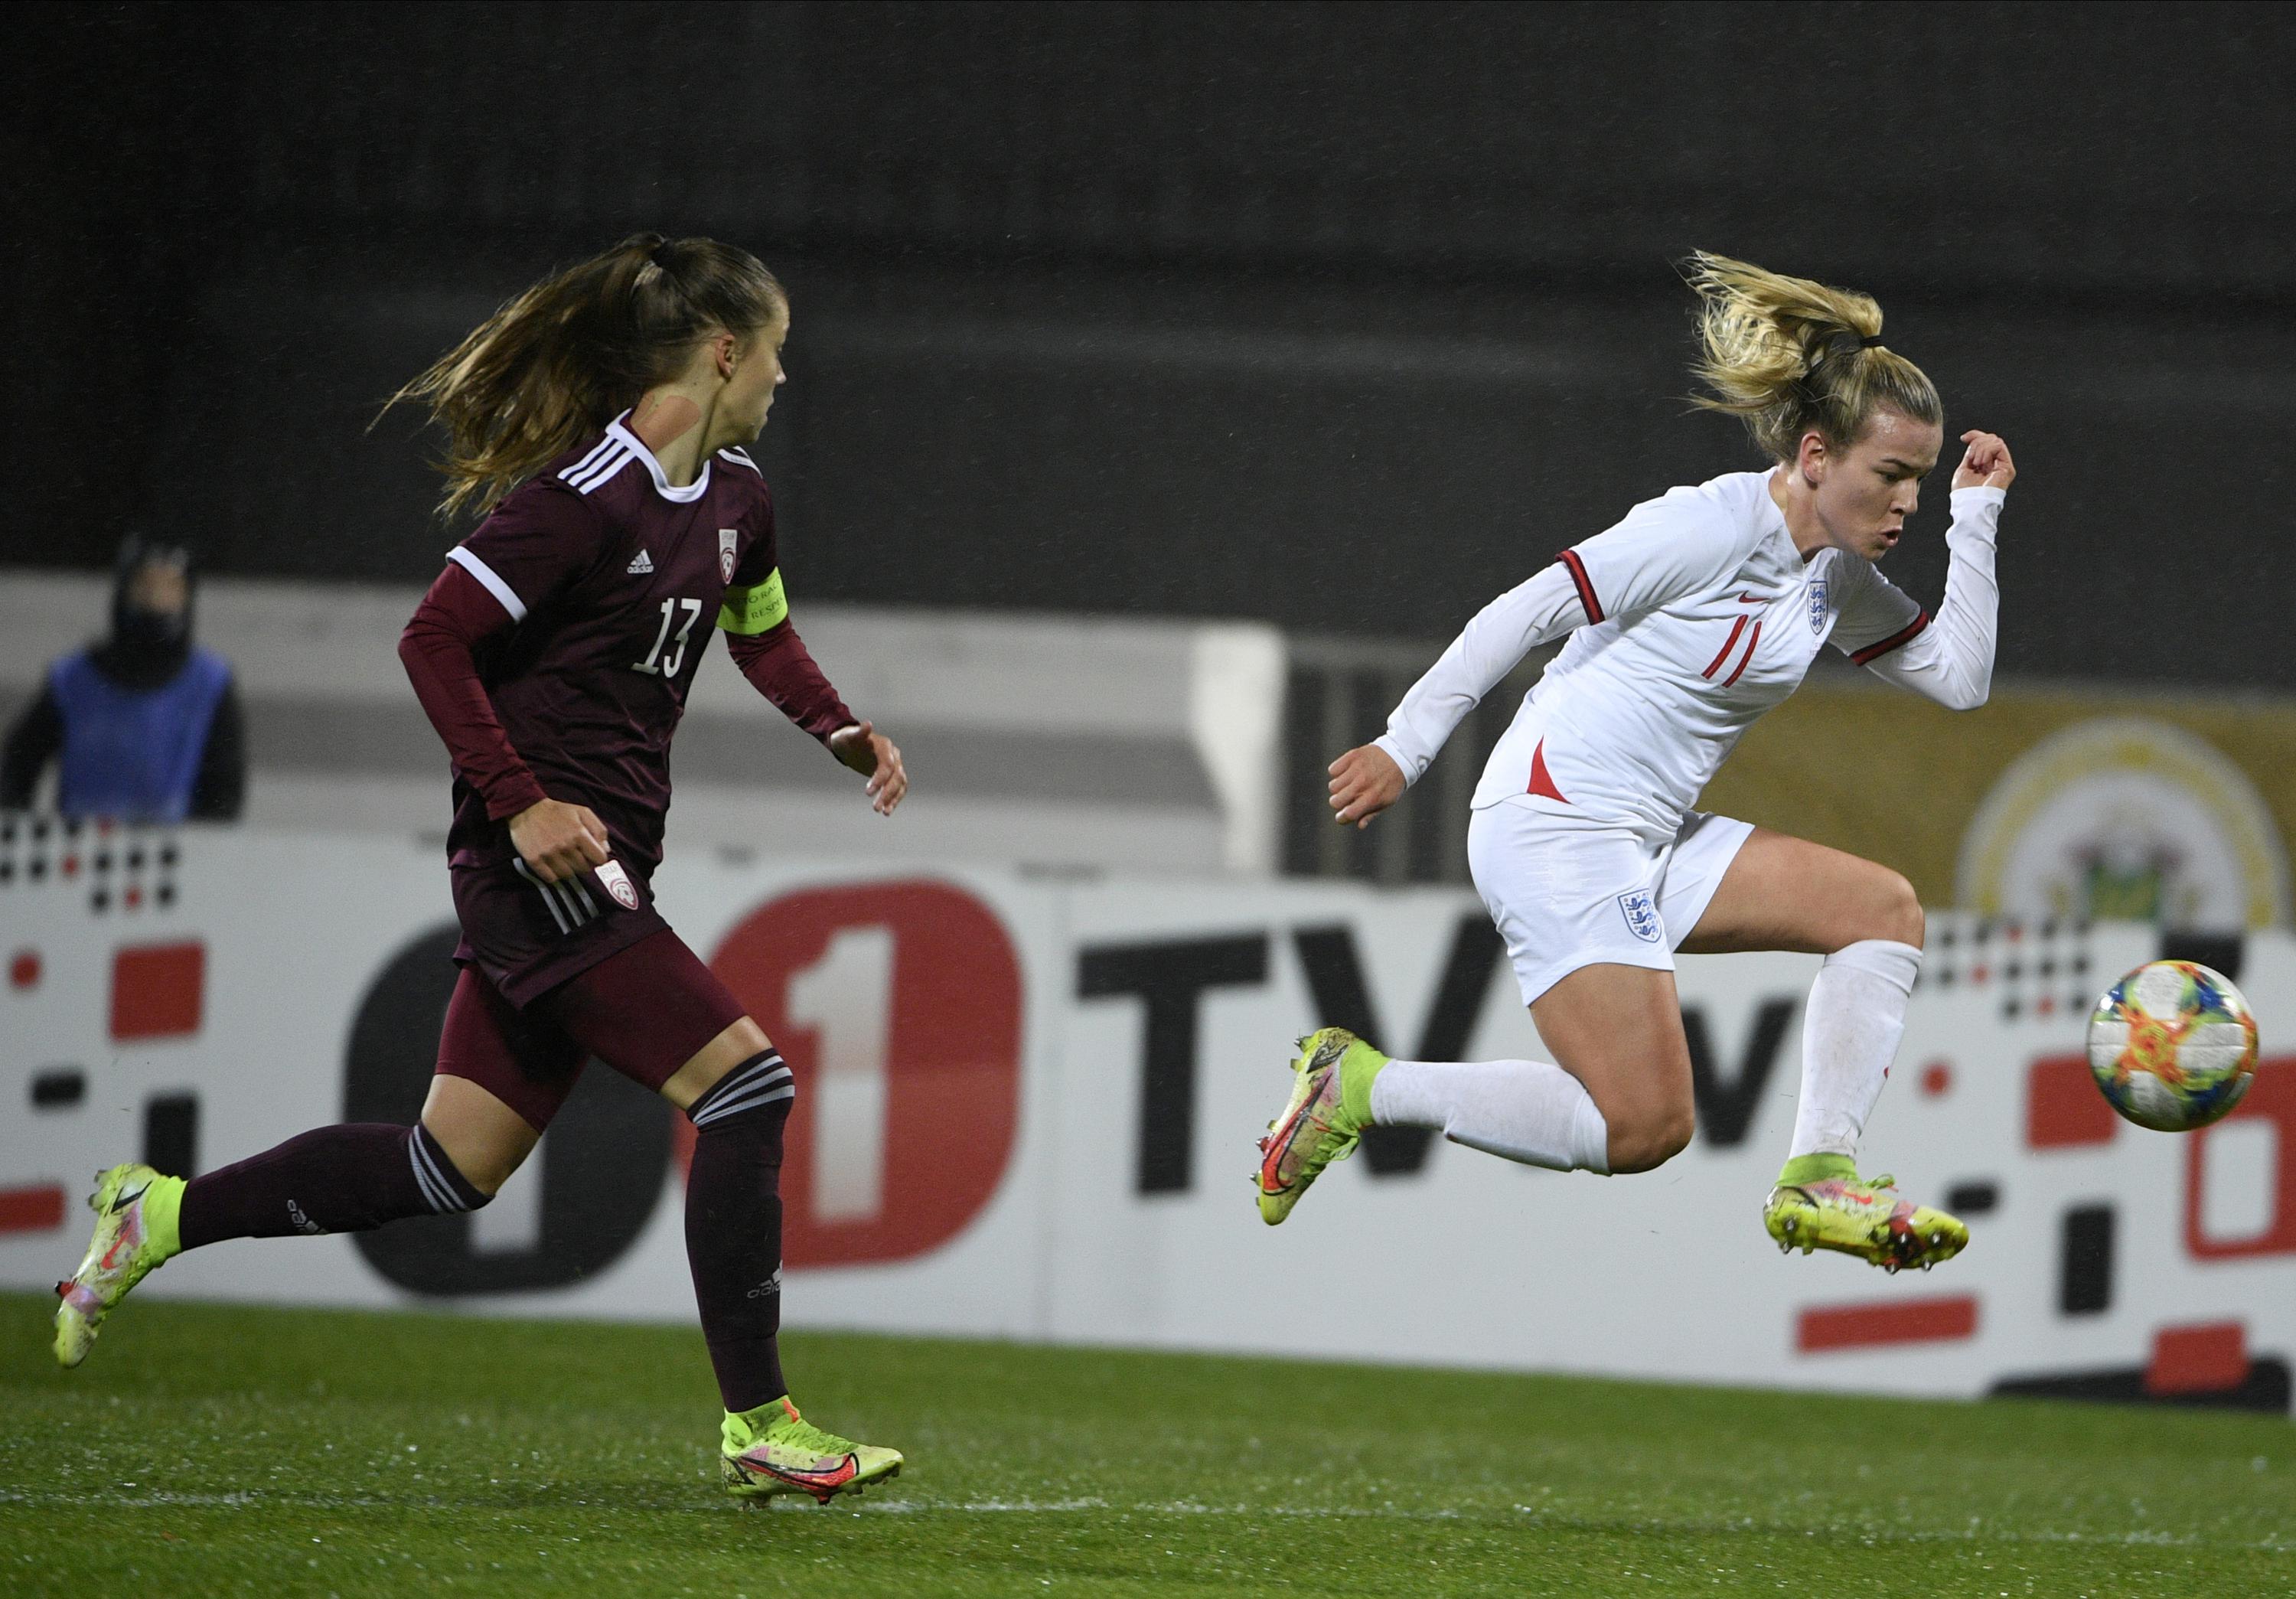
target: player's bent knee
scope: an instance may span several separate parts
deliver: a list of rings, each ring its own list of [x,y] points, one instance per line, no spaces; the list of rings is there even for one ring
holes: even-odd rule
[[[1690,1106],[1667,1106],[1626,1120],[1611,1123],[1609,1138],[1610,1169],[1613,1175],[1627,1175],[1655,1169],[1687,1147],[1694,1133],[1694,1115]]]
[[[1866,936],[1889,939],[1922,948],[1925,936],[1925,914],[1912,883],[1900,873],[1889,872],[1877,916],[1877,931]]]
[[[526,1151],[475,1151],[466,1146],[459,1150],[439,1137],[433,1130],[433,1139],[456,1175],[478,1197],[469,1209],[481,1208],[491,1201],[523,1161]]]
[[[680,1110],[688,1110],[718,1087],[728,1076],[750,1064],[761,1054],[775,1053],[769,1039],[754,1020],[744,1014],[730,1024],[664,1082],[659,1092]]]
[[[501,1180],[489,1186],[480,1183],[469,1177],[468,1174],[462,1174],[475,1198],[466,1208],[471,1210],[485,1208],[500,1191]],[[506,1177],[502,1181],[507,1181]]]
[[[769,1046],[720,1077],[711,1086],[688,1103],[686,1112],[698,1135],[740,1119],[774,1120],[773,1141],[778,1150],[781,1123],[786,1120],[796,1093],[793,1074],[779,1053]]]
[[[400,1143],[413,1185],[407,1195],[435,1214],[466,1213],[486,1207],[509,1172],[488,1173],[493,1179],[482,1185],[470,1174],[474,1162],[467,1151],[453,1152],[426,1120],[404,1129]],[[365,1226],[397,1218],[391,1214],[377,1214],[365,1220]],[[415,1214],[412,1210],[400,1210],[396,1214]]]
[[[445,1072],[434,1077],[418,1122],[458,1177],[473,1190],[490,1198],[521,1166],[536,1145],[540,1132],[512,1108],[478,1082]]]

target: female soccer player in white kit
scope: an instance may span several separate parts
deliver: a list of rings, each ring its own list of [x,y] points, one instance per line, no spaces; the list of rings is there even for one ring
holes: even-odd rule
[[[1272,1226],[1371,1123],[1437,1128],[1465,1145],[1547,1168],[1628,1174],[1653,1168],[1686,1146],[1693,1128],[1692,1070],[1673,980],[1673,954],[1782,949],[1824,955],[1804,1014],[1801,1095],[1789,1157],[1765,1208],[1766,1228],[1783,1249],[1838,1249],[1892,1270],[1948,1259],[1967,1242],[1961,1222],[1857,1175],[1856,1145],[1896,1051],[1922,954],[1923,911],[1898,873],[1837,850],[1690,808],[1741,734],[1798,685],[1827,642],[1879,675],[1959,710],[1985,701],[1996,644],[1996,523],[2015,468],[2000,437],[1972,430],[1954,480],[1947,595],[1933,618],[1874,569],[1899,538],[1942,446],[1942,403],[1921,369],[1882,344],[1882,311],[1872,299],[1702,252],[1689,277],[1702,299],[1702,405],[1741,416],[1775,465],[1672,490],[1577,546],[1480,611],[1392,713],[1386,734],[1332,764],[1331,802],[1339,822],[1365,825],[1424,771],[1461,718],[1534,647],[1570,633],[1492,754],[1474,794],[1467,848],[1472,877],[1502,935],[1540,1037],[1557,1062],[1392,1062],[1343,1029],[1325,1029],[1303,1040],[1292,1100],[1262,1142],[1258,1203]]]

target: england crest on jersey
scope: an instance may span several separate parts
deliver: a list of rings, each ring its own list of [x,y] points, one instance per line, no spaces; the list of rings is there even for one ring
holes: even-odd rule
[[[1618,897],[1618,901],[1629,930],[1636,938],[1643,942],[1655,944],[1661,941],[1663,935],[1662,922],[1649,890],[1636,890]]]
[[[1808,619],[1814,634],[1820,634],[1824,632],[1828,606],[1829,585],[1826,579],[1821,578],[1809,586],[1808,592]]]
[[[721,528],[718,531],[720,552],[721,580],[730,584],[734,572],[737,556],[738,529]]]

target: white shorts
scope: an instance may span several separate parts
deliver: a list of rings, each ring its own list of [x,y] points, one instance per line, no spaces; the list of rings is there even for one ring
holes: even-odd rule
[[[1706,813],[1688,812],[1675,839],[1657,845],[1628,828],[1501,801],[1472,812],[1468,836],[1468,858],[1473,882],[1506,946],[1526,1004],[1533,1003],[1563,977],[1584,966],[1611,963],[1672,972],[1674,951],[1696,926],[1752,825]]]

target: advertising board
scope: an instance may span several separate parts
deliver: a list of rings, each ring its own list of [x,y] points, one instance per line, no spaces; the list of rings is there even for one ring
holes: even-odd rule
[[[1479,904],[1462,890],[1045,878],[676,853],[656,883],[665,912],[778,1042],[801,1082],[785,1169],[787,1316],[795,1324],[1612,1374],[1718,1382],[1965,1395],[2010,1389],[2287,1406],[2296,1332],[2296,1061],[2284,1043],[2296,940],[2276,931],[2210,942],[2259,1010],[2268,1058],[2236,1115],[2200,1135],[2161,1136],[2119,1121],[2087,1080],[2081,1030],[2095,992],[2161,947],[2149,927],[1935,916],[1897,1069],[1869,1128],[1864,1160],[1969,1219],[1972,1248],[1935,1273],[1888,1276],[1840,1256],[1780,1257],[1757,1214],[1792,1128],[1809,956],[1687,957],[1678,984],[1697,1078],[1697,1140],[1656,1173],[1614,1178],[1522,1168],[1411,1129],[1381,1129],[1277,1230],[1259,1223],[1248,1190],[1257,1135],[1284,1098],[1292,1038],[1324,1021],[1349,1024],[1395,1053],[1427,1058],[1538,1058],[1541,1048]],[[0,850],[0,1284],[45,1288],[78,1259],[87,1174],[122,1158],[205,1170],[336,1119],[408,1121],[421,1106],[453,970],[445,873],[431,850],[371,837],[279,832],[69,833],[22,825]],[[178,1259],[138,1292],[189,1297],[685,1321],[692,1313],[677,1200],[689,1143],[681,1117],[596,1062],[535,1156],[487,1209],[348,1237],[231,1242]]]

